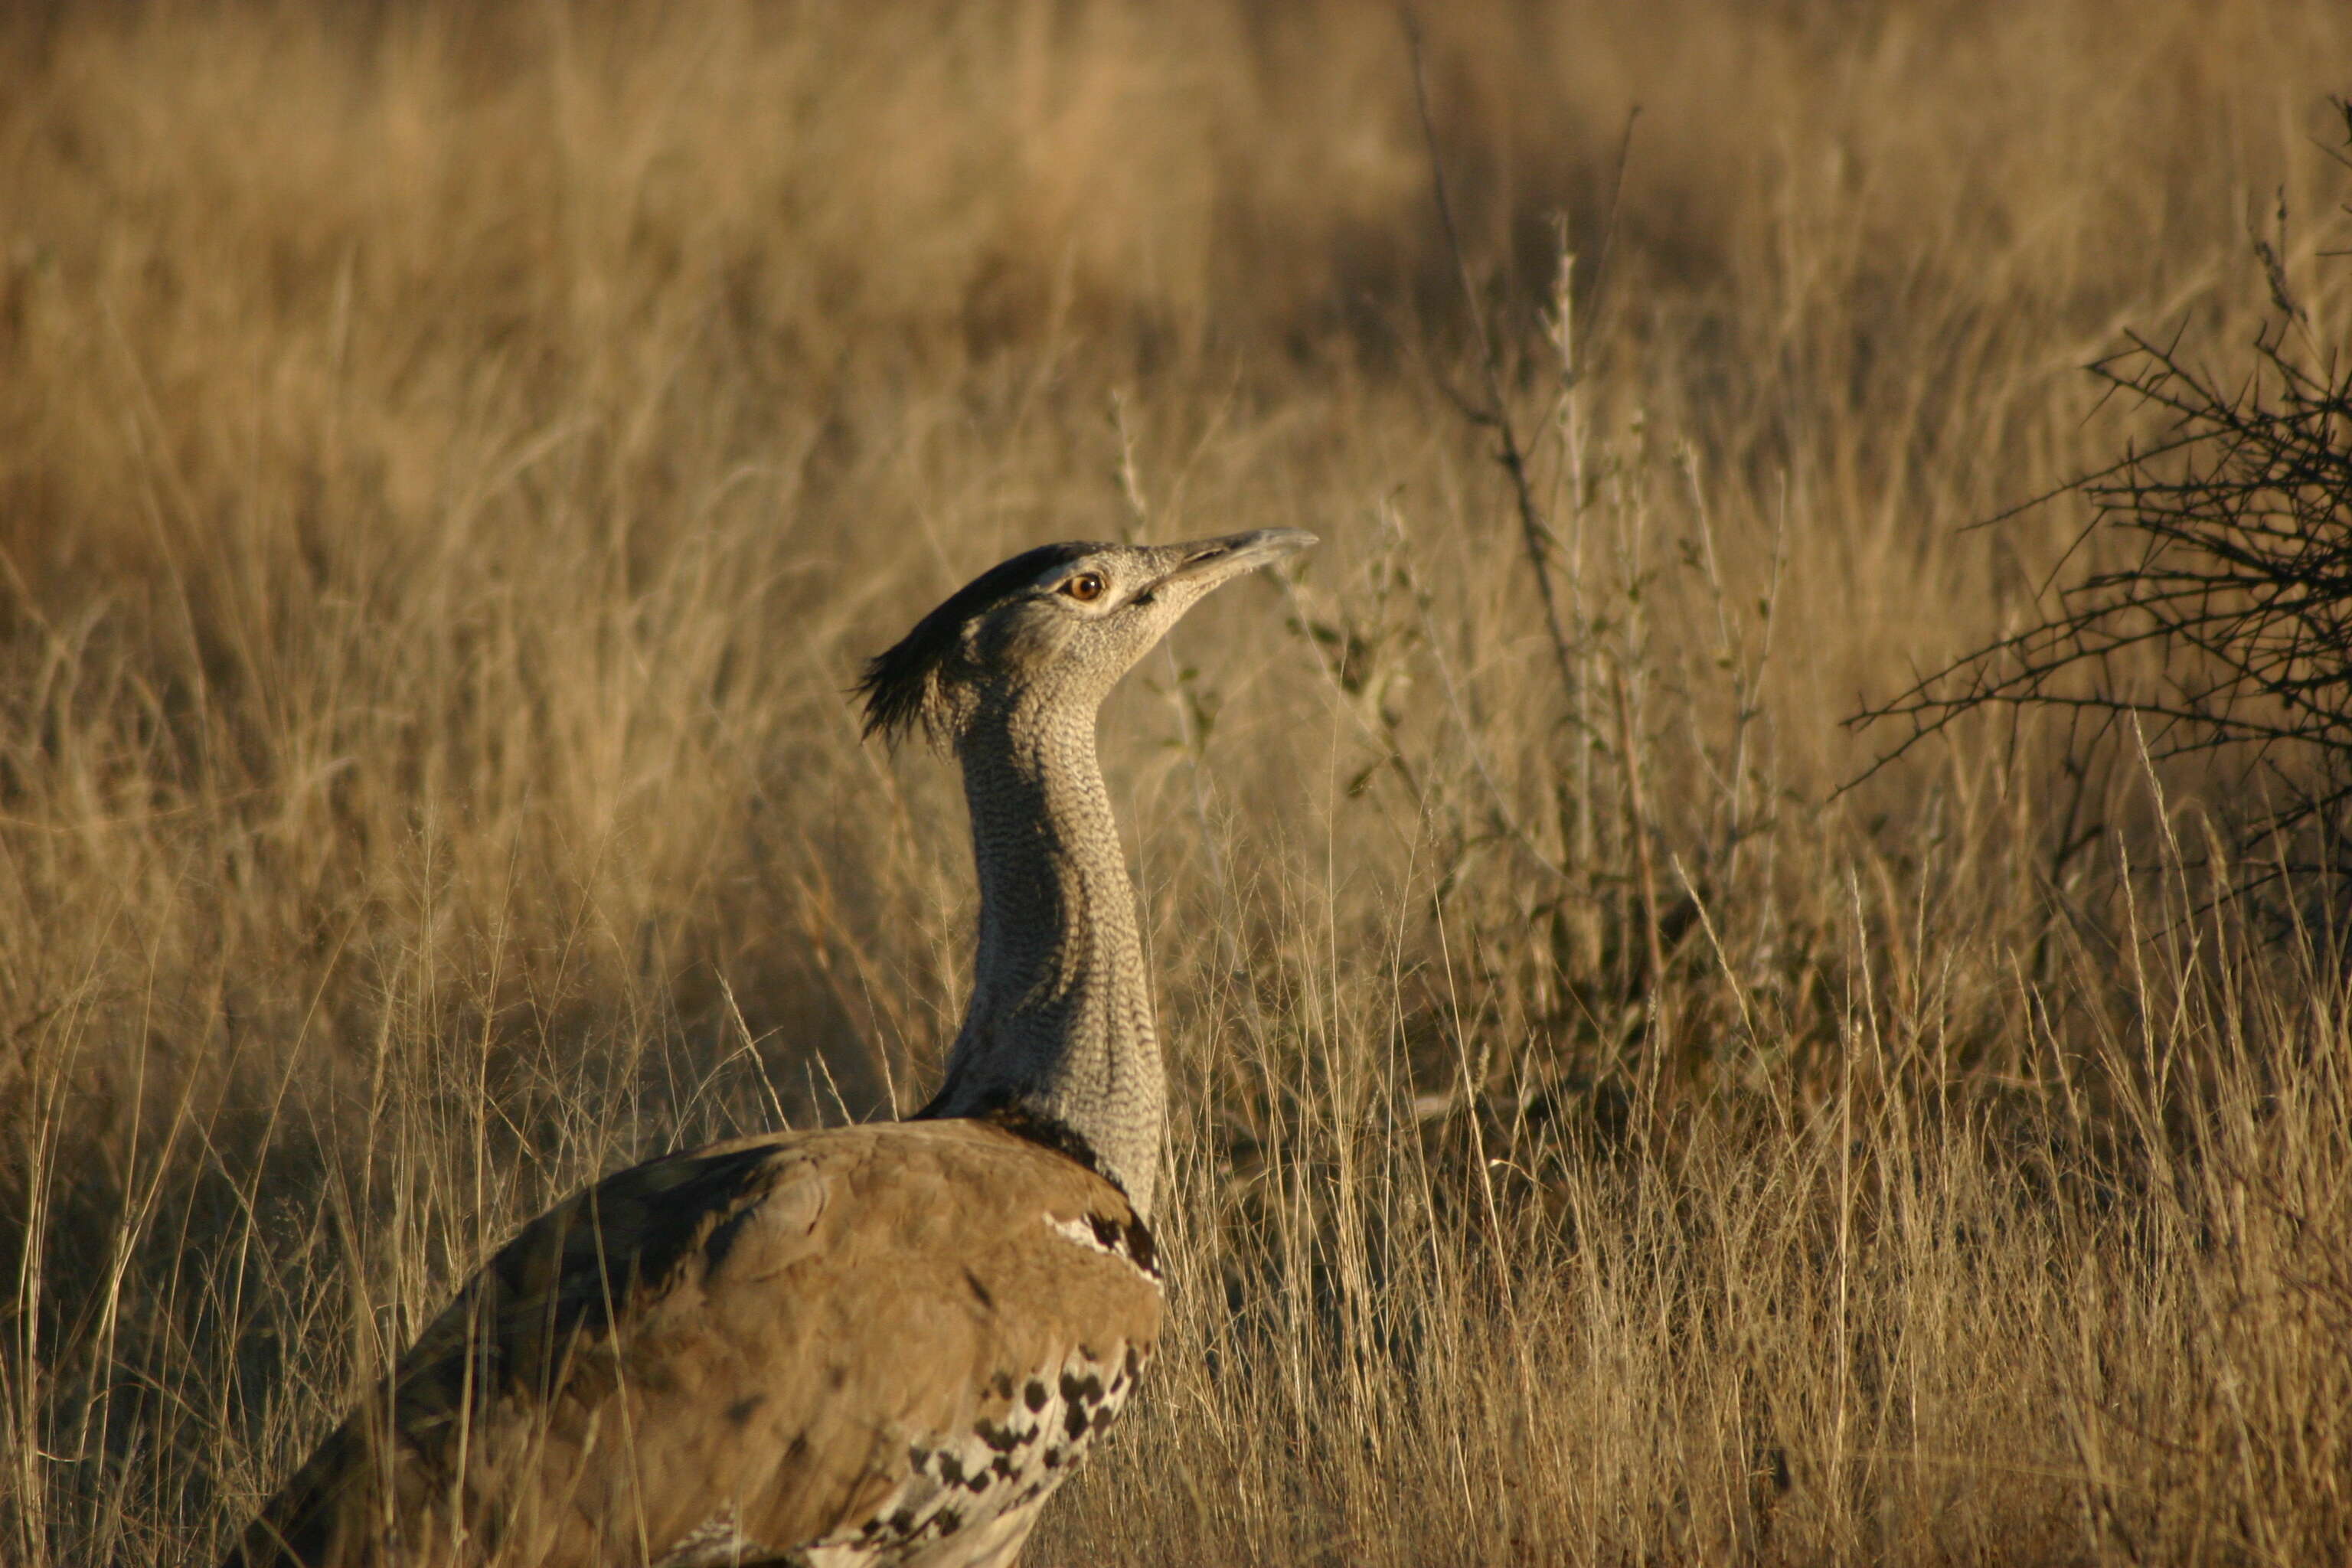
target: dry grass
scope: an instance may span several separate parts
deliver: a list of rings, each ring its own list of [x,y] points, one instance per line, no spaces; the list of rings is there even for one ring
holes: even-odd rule
[[[855,663],[963,574],[1041,538],[1306,524],[1328,541],[1296,584],[1233,590],[1134,679],[1106,721],[1179,1079],[1174,1338],[1143,1411],[1050,1516],[1040,1563],[2322,1562],[2352,1551],[2352,998],[2315,941],[2202,908],[2199,781],[2125,766],[2071,781],[2052,735],[1983,728],[1837,799],[1874,743],[1839,720],[2017,618],[2083,520],[2060,509],[1990,534],[1958,527],[2111,452],[2131,426],[2075,370],[2129,323],[2242,344],[2264,300],[2242,225],[2285,191],[2315,316],[2341,337],[2352,299],[2315,257],[2341,192],[2309,143],[2352,58],[2334,3],[1450,5],[1430,18],[1432,81],[1476,269],[1506,321],[1570,586],[1566,668],[1544,636],[1501,477],[1438,386],[1468,374],[1392,14],[1372,5],[551,5],[59,6],[0,26],[0,1558],[23,1564],[195,1563],[499,1236],[596,1171],[720,1131],[876,1112],[926,1084],[955,1008],[969,910],[959,807],[944,766],[859,745],[842,693]],[[1558,247],[1597,252],[1623,114],[1643,106],[1607,281],[1564,399],[1537,320]]]

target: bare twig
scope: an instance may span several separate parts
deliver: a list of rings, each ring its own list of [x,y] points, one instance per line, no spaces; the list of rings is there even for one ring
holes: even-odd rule
[[[1550,561],[1555,536],[1543,514],[1531,478],[1528,450],[1518,437],[1506,399],[1498,346],[1487,322],[1455,219],[1440,148],[1429,106],[1422,35],[1414,14],[1407,6],[1401,13],[1411,58],[1415,106],[1429,161],[1433,197],[1440,226],[1459,282],[1477,348],[1481,398],[1476,402],[1450,392],[1458,409],[1475,424],[1496,433],[1497,459],[1510,481],[1521,527],[1522,541],[1538,594],[1565,697],[1573,710],[1578,687],[1572,645],[1560,608]]]
[[[1902,720],[1910,729],[1862,778],[1969,713],[1991,707],[2094,715],[2093,745],[2126,719],[2147,721],[2152,757],[2224,756],[2278,787],[2277,795],[2250,791],[2243,826],[2252,843],[2286,833],[2308,835],[2321,866],[2336,859],[2352,801],[2352,363],[2319,346],[2285,270],[2283,207],[2277,245],[2255,237],[2254,255],[2277,314],[2252,344],[2250,368],[2230,381],[2191,361],[2178,334],[2162,341],[2131,332],[2123,351],[2089,367],[2111,390],[2171,419],[2163,437],[2052,492],[2082,494],[2096,510],[2086,537],[2122,540],[2132,547],[2123,564],[2093,569],[2059,593],[2055,608],[2037,623],[1921,678],[1895,698],[1863,710],[1851,724]]]
[[[1635,743],[1636,732],[1629,690],[1622,668],[1613,672],[1612,690],[1619,742],[1623,760],[1629,828],[1641,892],[1648,985],[1654,994],[1664,982],[1664,960],[1654,856],[1646,825],[1648,820],[1646,795]]]
[[[1580,342],[1591,339],[1605,293],[1626,172],[1630,158],[1634,127],[1640,112],[1639,104],[1629,107],[1614,164],[1611,196],[1593,272],[1577,336]],[[1562,279],[1562,290],[1565,294],[1566,279]]]

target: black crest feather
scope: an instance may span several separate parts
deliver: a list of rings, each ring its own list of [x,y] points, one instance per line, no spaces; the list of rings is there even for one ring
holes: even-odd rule
[[[1031,584],[1050,568],[1111,547],[1098,542],[1073,542],[1040,546],[1009,559],[982,574],[924,616],[898,644],[867,660],[855,690],[864,700],[864,733],[896,741],[925,719],[932,700],[938,672],[958,647],[962,626],[1008,593]]]

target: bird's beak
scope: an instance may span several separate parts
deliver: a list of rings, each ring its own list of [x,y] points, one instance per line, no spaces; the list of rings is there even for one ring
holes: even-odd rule
[[[1176,563],[1153,586],[1154,591],[1181,584],[1195,595],[1203,595],[1228,581],[1318,543],[1318,536],[1297,528],[1255,531],[1164,547]]]

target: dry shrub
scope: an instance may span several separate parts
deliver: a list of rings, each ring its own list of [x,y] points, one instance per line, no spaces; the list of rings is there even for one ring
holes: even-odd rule
[[[2192,757],[2211,768],[2233,837],[2256,858],[2247,872],[2256,893],[2290,876],[2325,895],[2347,872],[2347,806],[2352,803],[2352,377],[2336,334],[2299,303],[2284,262],[2287,212],[2276,212],[2277,242],[2255,237],[2252,248],[2270,284],[2275,313],[2249,346],[2230,345],[2216,365],[2210,345],[2130,333],[2127,347],[2092,367],[2101,381],[2162,421],[2152,447],[2134,447],[2063,488],[2094,507],[2092,564],[2071,574],[2046,616],[1918,682],[1864,719],[1908,721],[1890,757],[1967,715],[2001,708],[2064,713],[2074,728],[2069,752],[2084,758],[2120,740],[2167,763]],[[2333,156],[2352,173],[2352,103],[2337,100],[2347,136]]]

